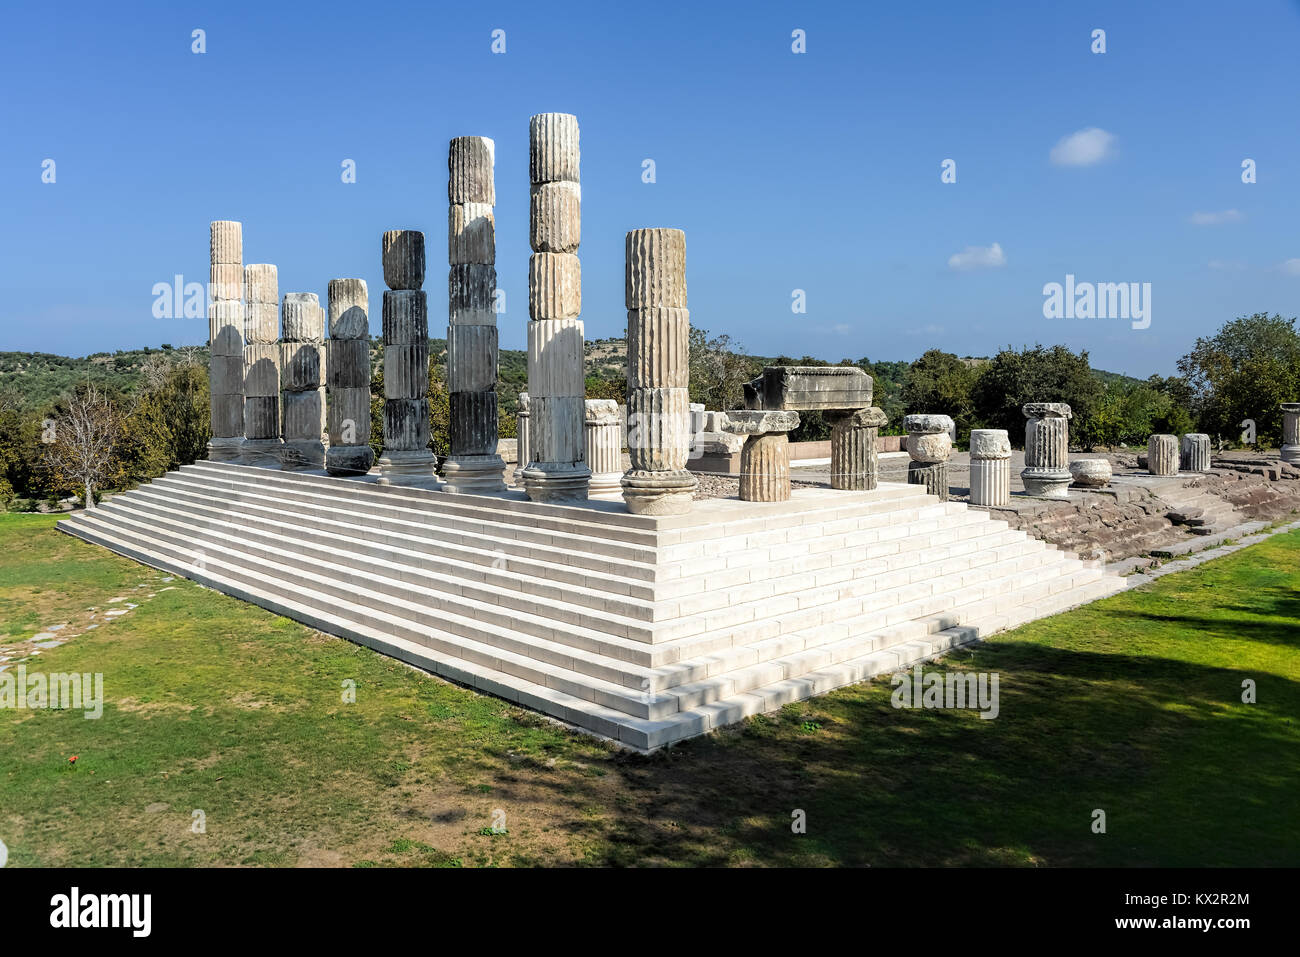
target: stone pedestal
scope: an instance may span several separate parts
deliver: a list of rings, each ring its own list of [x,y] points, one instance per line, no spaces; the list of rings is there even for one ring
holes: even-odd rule
[[[1149,437],[1147,461],[1149,474],[1160,476],[1172,476],[1178,474],[1180,461],[1180,449],[1177,437],[1170,434],[1156,434]]]
[[[529,431],[530,409],[530,398],[528,392],[521,392],[518,398],[518,406],[516,414],[517,425],[516,430],[517,435],[516,442],[516,465],[512,478],[513,484],[522,485],[522,473],[530,460],[530,444]]]
[[[904,427],[908,433],[908,448],[910,459],[907,483],[924,485],[929,493],[937,496],[944,501],[949,500],[948,471],[947,463],[952,449],[951,432],[954,422],[949,416],[936,414],[912,414],[904,417]]]
[[[888,419],[882,409],[870,408],[833,416],[831,439],[831,484],[833,489],[850,490],[874,490],[878,484],[878,458],[876,442],[880,428],[887,425]]]
[[[530,500],[560,502],[586,499],[591,472],[583,461],[585,385],[580,263],[576,253],[580,238],[579,131],[576,116],[551,112],[530,118],[530,244],[533,250],[529,265],[528,389],[531,399],[530,463],[523,469],[522,480]]]
[[[242,224],[234,221],[215,221],[210,224],[210,274],[208,311],[210,338],[210,405],[211,439],[208,445],[208,459],[215,461],[240,461],[245,436],[244,417],[244,327],[242,245]]]
[[[286,470],[314,470],[324,468],[325,448],[322,438],[322,423],[324,414],[322,368],[325,315],[316,294],[309,293],[287,293],[282,303],[281,371],[281,400],[283,444],[279,451],[281,467]]]
[[[1208,434],[1198,433],[1191,433],[1182,435],[1180,454],[1180,465],[1182,471],[1193,472],[1208,472],[1211,466],[1211,441]]]
[[[1001,507],[1009,504],[1011,492],[1011,447],[1008,432],[1004,430],[983,429],[972,431],[970,435],[970,505]]]
[[[591,472],[589,488],[589,498],[621,499],[622,455],[622,431],[617,404],[614,400],[585,400],[585,451],[584,460]]]
[[[1300,464],[1300,402],[1293,403],[1282,403],[1281,408],[1283,415],[1281,457],[1282,461],[1292,464]]]
[[[495,308],[494,142],[485,137],[460,137],[452,140],[449,147],[449,317],[447,362],[451,411],[450,453],[442,464],[445,491],[457,493],[490,493],[505,490],[504,463],[498,453],[499,423],[496,388],[498,357],[498,336]]]
[[[425,268],[424,233],[410,230],[393,230],[384,233],[381,244],[385,282],[390,288],[383,293],[382,304],[385,403],[383,451],[379,459],[379,485],[411,485],[428,488],[437,488],[436,458],[429,449],[428,361],[428,330],[426,293],[422,290]]]
[[[746,501],[787,501],[791,495],[788,444],[788,433],[799,426],[799,413],[791,411],[773,411],[748,410],[728,412],[725,427],[727,432],[745,436],[745,443],[741,450],[740,499]]]
[[[686,468],[694,435],[688,391],[690,322],[687,306],[685,268],[685,235],[681,230],[651,228],[629,231],[625,241],[625,302],[628,313],[628,372],[627,438],[631,467],[621,484],[629,511],[652,514],[678,514],[689,510],[698,481]]]
[[[1069,469],[1068,444],[1068,423],[1073,414],[1067,403],[1028,403],[1021,410],[1027,419],[1025,437],[1025,467],[1020,475],[1029,495],[1055,499],[1068,499],[1068,488],[1072,480]]]
[[[371,425],[368,290],[364,280],[357,278],[332,279],[328,286],[327,315],[329,336],[327,354],[327,419],[329,442],[325,460],[326,470],[333,475],[366,474],[374,464],[374,454],[370,444]]]
[[[1104,487],[1110,483],[1112,476],[1112,467],[1109,461],[1105,459],[1078,459],[1070,463],[1069,470],[1073,480],[1074,487],[1092,489]]]

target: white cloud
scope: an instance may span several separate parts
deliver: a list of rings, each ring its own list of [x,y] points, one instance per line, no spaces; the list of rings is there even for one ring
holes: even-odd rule
[[[1236,272],[1244,270],[1246,267],[1244,263],[1214,259],[1207,263],[1208,268],[1214,271]]]
[[[1107,131],[1094,127],[1089,127],[1064,137],[1054,146],[1050,153],[1050,160],[1054,165],[1069,166],[1086,166],[1093,165],[1113,156],[1116,137]]]
[[[1300,276],[1300,258],[1293,258],[1285,261],[1281,264],[1280,268],[1289,275]]]
[[[952,255],[948,261],[948,267],[955,270],[964,271],[985,268],[996,268],[1006,265],[1006,258],[1000,244],[995,242],[990,246],[986,247],[974,246],[967,246],[962,252]]]
[[[1188,219],[1193,225],[1216,225],[1239,222],[1245,219],[1244,215],[1236,209],[1231,209],[1220,212],[1196,212]]]

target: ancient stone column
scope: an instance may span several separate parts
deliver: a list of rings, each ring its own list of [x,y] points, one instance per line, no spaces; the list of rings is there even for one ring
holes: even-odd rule
[[[244,440],[240,459],[243,464],[279,469],[282,449],[280,396],[281,364],[279,337],[279,300],[277,268],[271,264],[250,264],[244,267]]]
[[[450,393],[450,454],[441,462],[446,491],[465,493],[504,491],[504,462],[498,453],[499,415],[496,388],[498,361],[498,334],[495,305],[494,141],[483,137],[457,137],[449,145],[449,315],[447,364]]]
[[[613,400],[590,400],[585,400],[585,449],[584,460],[592,474],[589,486],[589,498],[621,500],[622,456],[622,431],[617,402]]]
[[[949,500],[948,463],[952,446],[950,434],[953,423],[949,416],[930,414],[912,414],[904,417],[904,427],[908,433],[908,450],[911,458],[907,480],[909,484],[924,485],[929,493],[937,496],[944,501]]]
[[[1179,472],[1180,456],[1179,442],[1176,436],[1168,434],[1155,434],[1149,437],[1148,448],[1148,470],[1150,474],[1160,476],[1170,476],[1175,475]]]
[[[1181,470],[1191,472],[1208,472],[1211,466],[1211,441],[1208,434],[1198,433],[1183,434],[1181,441],[1180,460]]]
[[[689,317],[685,271],[685,234],[676,229],[640,229],[627,232],[625,243],[625,303],[628,310],[627,426],[630,468],[621,481],[624,499],[631,512],[651,514],[680,514],[690,510],[698,480],[687,469],[692,436],[689,394]]]
[[[1282,461],[1293,464],[1300,464],[1300,402],[1280,404],[1283,414],[1282,443],[1280,454]]]
[[[530,409],[530,400],[528,392],[521,392],[518,397],[518,405],[516,413],[517,426],[516,430],[517,434],[516,443],[517,450],[516,459],[516,467],[513,473],[512,480],[514,485],[523,485],[522,473],[530,461],[530,444],[529,431]]]
[[[422,288],[425,270],[425,250],[424,233],[412,230],[394,230],[383,233],[382,252],[386,290],[382,297],[385,402],[383,451],[379,459],[380,485],[410,485],[431,488],[437,488],[436,458],[429,449],[428,376],[429,372],[427,300]]]
[[[581,318],[581,288],[580,261],[576,254],[580,238],[579,135],[577,118],[566,113],[537,114],[530,119],[530,244],[533,251],[529,264],[528,389],[531,399],[530,424],[530,460],[522,475],[530,499],[547,503],[586,499],[590,473],[584,462],[584,327]]]
[[[308,470],[323,468],[325,452],[321,431],[322,411],[322,362],[325,316],[316,293],[287,293],[283,298],[281,348],[281,403],[284,441],[280,451],[281,467],[286,470]]]
[[[340,278],[329,281],[327,307],[329,336],[326,361],[328,446],[325,459],[326,470],[333,475],[367,474],[374,463],[374,453],[369,443],[371,430],[370,380],[371,376],[367,284],[362,278]]]
[[[1008,432],[1004,430],[981,429],[970,432],[970,505],[999,507],[1008,505],[1010,501],[1011,485],[1011,446]]]
[[[1025,437],[1025,466],[1021,475],[1027,494],[1056,499],[1068,498],[1068,490],[1072,477],[1069,471],[1068,442],[1068,423],[1073,414],[1067,403],[1028,403],[1021,408],[1027,419]]]
[[[208,311],[210,338],[210,408],[211,438],[208,444],[208,459],[215,461],[239,461],[244,440],[244,327],[242,245],[242,223],[230,221],[215,221],[210,224],[210,275]]]
[[[786,501],[791,497],[788,443],[788,433],[799,426],[799,413],[794,411],[743,410],[728,412],[724,426],[727,432],[745,436],[745,443],[741,450],[740,500],[757,502]]]
[[[878,483],[878,458],[876,443],[879,431],[888,421],[886,414],[876,406],[833,417],[831,440],[831,485],[833,489],[852,490],[874,490]]]

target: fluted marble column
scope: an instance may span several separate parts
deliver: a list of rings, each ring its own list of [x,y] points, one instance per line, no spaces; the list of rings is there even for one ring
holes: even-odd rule
[[[1283,415],[1282,444],[1280,452],[1282,461],[1294,464],[1300,464],[1300,402],[1280,404]]]
[[[1193,472],[1208,472],[1211,466],[1211,442],[1209,434],[1199,433],[1187,433],[1181,437],[1180,466],[1182,471]]]
[[[279,297],[277,268],[271,264],[250,264],[244,267],[244,441],[241,452],[241,462],[248,465],[279,469],[282,449],[280,395]]]
[[[374,462],[374,453],[370,445],[371,421],[370,385],[370,350],[367,284],[360,278],[331,279],[328,286],[327,413],[329,447],[326,453],[326,470],[333,475],[367,474]]]
[[[878,457],[876,442],[880,428],[887,425],[888,419],[882,409],[873,407],[835,416],[831,434],[831,488],[846,490],[874,490],[878,484]]]
[[[904,427],[908,433],[908,450],[911,458],[907,480],[909,484],[924,485],[928,492],[945,501],[949,500],[948,462],[952,449],[951,436],[953,421],[949,416],[933,414],[912,414],[904,417]]]
[[[583,461],[584,437],[584,327],[581,318],[581,286],[580,261],[576,253],[580,240],[579,130],[576,116],[547,112],[530,118],[530,244],[533,250],[529,264],[528,389],[531,400],[530,425],[530,460],[522,475],[528,497],[539,502],[561,502],[586,499],[591,472]]]
[[[242,224],[234,221],[213,221],[210,225],[210,275],[208,312],[210,336],[210,409],[211,437],[207,447],[209,459],[215,461],[239,461],[244,440],[244,329],[242,245]]]
[[[1027,419],[1025,437],[1025,467],[1021,474],[1026,491],[1030,495],[1059,499],[1068,498],[1068,488],[1073,479],[1069,470],[1068,424],[1073,412],[1066,403],[1028,403],[1021,408]]]
[[[685,269],[685,235],[681,230],[654,228],[629,231],[625,241],[625,302],[628,313],[628,441],[630,468],[620,481],[629,511],[650,514],[682,514],[691,508],[698,479],[686,468],[692,439],[689,393],[689,317]]]
[[[1153,434],[1148,440],[1148,472],[1153,475],[1162,476],[1172,476],[1178,474],[1180,462],[1180,449],[1177,437],[1170,434]]]
[[[322,415],[322,362],[325,316],[317,295],[310,293],[287,293],[283,301],[281,347],[281,401],[284,442],[280,449],[281,467],[286,470],[323,469],[325,452],[321,430]]]
[[[613,400],[590,400],[585,400],[585,451],[584,460],[592,473],[589,488],[589,498],[621,500],[621,493],[622,463],[622,430],[617,403]]]
[[[392,230],[384,233],[382,241],[383,268],[387,288],[382,297],[385,402],[383,452],[379,460],[380,485],[409,485],[430,488],[437,487],[436,458],[429,449],[428,375],[429,371],[427,302],[423,288],[425,270],[425,245],[423,233],[411,230]]]
[[[788,439],[788,433],[799,426],[799,412],[786,411],[743,410],[727,412],[724,428],[727,432],[745,436],[745,442],[741,450],[739,496],[741,500],[759,502],[786,501],[791,497]]]
[[[449,145],[449,313],[447,365],[450,394],[450,454],[441,462],[446,492],[487,493],[505,490],[504,462],[498,453],[499,416],[497,391],[498,343],[495,303],[494,141],[484,137],[457,137]]]
[[[1006,506],[1010,503],[1011,481],[1011,446],[1008,432],[1004,430],[972,430],[970,437],[970,504],[982,506]]]

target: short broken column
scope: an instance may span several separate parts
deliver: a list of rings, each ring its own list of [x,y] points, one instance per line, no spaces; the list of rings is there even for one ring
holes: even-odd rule
[[[1149,437],[1147,461],[1149,474],[1159,476],[1172,476],[1178,474],[1180,462],[1180,449],[1177,437],[1171,434],[1154,434]]]
[[[692,438],[689,396],[689,317],[685,269],[685,235],[681,230],[654,228],[629,231],[625,240],[625,305],[628,310],[627,421],[630,468],[620,482],[630,512],[649,514],[680,514],[690,510],[698,480],[687,468]]]
[[[907,483],[925,486],[927,491],[945,501],[949,499],[948,464],[952,446],[950,433],[953,423],[949,416],[934,414],[912,414],[904,417],[904,427],[908,433],[908,450],[910,458]]]
[[[798,411],[741,410],[728,412],[724,426],[727,432],[745,436],[745,443],[741,451],[740,476],[740,500],[758,502],[787,501],[791,495],[788,433],[798,427],[800,419]]]
[[[250,264],[244,267],[244,441],[241,452],[242,464],[279,469],[282,449],[280,396],[281,392],[278,277],[276,266],[271,264]]]
[[[1181,471],[1194,472],[1208,472],[1211,466],[1211,442],[1209,434],[1199,433],[1189,433],[1183,435],[1181,439],[1180,460]]]
[[[280,450],[281,467],[286,470],[310,470],[323,468],[325,453],[321,430],[322,416],[322,359],[325,317],[317,295],[312,293],[287,293],[283,301],[281,347],[281,403],[283,422],[283,444]]]
[[[1054,499],[1066,499],[1072,478],[1069,468],[1069,421],[1073,414],[1068,403],[1044,403],[1025,404],[1021,409],[1027,420],[1025,434],[1025,467],[1020,474],[1027,494]]]
[[[1002,507],[1009,505],[1011,489],[1011,446],[1008,432],[1004,430],[988,429],[977,429],[970,432],[970,504],[989,507]]]
[[[512,480],[514,485],[523,485],[522,474],[529,462],[530,450],[529,425],[530,415],[530,398],[528,392],[520,392],[518,398],[518,402],[516,414],[516,466],[513,473]]]
[[[592,473],[589,486],[589,498],[621,500],[622,458],[622,432],[617,403],[613,400],[590,400],[585,400],[585,449],[584,460]]]
[[[340,278],[329,281],[327,309],[329,332],[326,369],[329,446],[325,460],[327,472],[333,475],[355,475],[368,473],[374,462],[374,453],[371,447],[370,350],[367,285],[362,278]]]
[[[879,429],[889,423],[886,414],[877,406],[838,415],[834,415],[831,436],[831,485],[833,489],[874,491],[878,484],[878,456],[876,445]]]
[[[425,273],[425,234],[412,230],[391,230],[382,235],[382,259],[386,286],[382,298],[382,321],[384,352],[384,448],[379,460],[379,485],[403,485],[437,488],[436,457],[429,449],[430,430],[428,393],[429,372],[427,301],[422,287]]]
[[[1110,483],[1112,476],[1112,467],[1108,459],[1101,458],[1077,459],[1071,462],[1069,468],[1073,480],[1072,485],[1077,488],[1095,489],[1104,487]]]
[[[1300,464],[1300,402],[1281,403],[1283,415],[1282,442],[1280,453],[1281,460],[1291,464]]]
[[[242,224],[234,221],[213,221],[210,225],[210,274],[208,311],[210,339],[210,418],[211,438],[207,447],[209,461],[240,461],[245,432],[244,413],[244,328],[242,245]]]
[[[447,334],[447,370],[450,399],[449,455],[441,462],[446,491],[458,493],[490,493],[504,490],[504,462],[498,453],[499,415],[496,387],[498,363],[498,331],[496,321],[494,142],[486,137],[469,136],[452,139],[449,146],[449,217],[448,230],[449,284],[449,324]]]
[[[569,114],[545,113],[530,118],[530,242],[533,252],[529,260],[528,389],[531,399],[530,461],[522,474],[528,497],[537,502],[562,502],[586,499],[590,472],[583,461],[585,383],[580,261],[576,253],[580,240],[579,135],[577,118]]]

